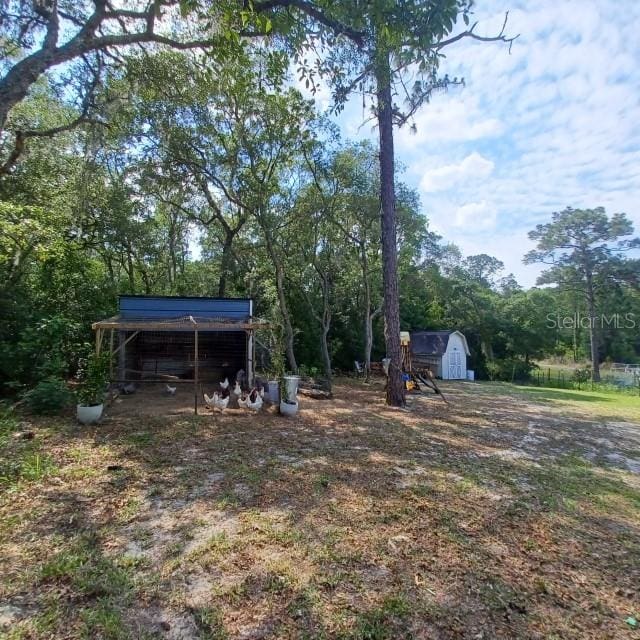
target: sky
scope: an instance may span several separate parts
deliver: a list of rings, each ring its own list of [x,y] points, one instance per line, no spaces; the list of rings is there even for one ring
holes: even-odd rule
[[[465,86],[434,97],[415,117],[416,134],[405,128],[395,131],[396,160],[406,168],[402,179],[419,190],[430,228],[460,246],[465,255],[487,253],[500,259],[524,287],[533,286],[541,267],[522,264],[522,256],[533,247],[526,233],[564,207],[585,208],[604,206],[608,213],[626,211],[640,236],[640,39],[636,33],[640,20],[640,0],[477,0],[474,13],[478,35],[497,34],[508,10],[507,34],[520,34],[510,52],[505,44],[462,41],[448,48],[440,71],[465,78]],[[356,98],[337,120],[345,137],[352,139],[377,136],[370,123],[363,126],[362,98]],[[320,109],[329,106],[329,92],[321,90],[315,97]]]

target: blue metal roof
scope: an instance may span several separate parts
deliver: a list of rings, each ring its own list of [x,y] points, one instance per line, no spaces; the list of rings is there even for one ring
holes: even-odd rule
[[[120,295],[119,300],[120,317],[124,319],[157,319],[178,318],[189,316],[196,318],[218,318],[239,321],[248,321],[251,315],[251,299],[187,297]]]

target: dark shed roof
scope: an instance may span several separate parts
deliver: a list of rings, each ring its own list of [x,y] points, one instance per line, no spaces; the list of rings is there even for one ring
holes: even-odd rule
[[[412,332],[410,336],[410,347],[412,354],[438,356],[442,356],[446,351],[449,339],[449,336],[454,332],[451,330],[442,330],[440,331],[422,331]]]
[[[126,331],[192,331],[196,329],[207,331],[228,331],[251,330],[267,327],[269,324],[252,317],[252,299],[166,296],[148,296],[120,295],[119,300],[119,315],[92,324],[92,328],[96,330],[112,329]]]
[[[156,296],[144,296],[122,295],[119,298],[119,305],[120,317],[124,319],[156,319],[160,320],[175,319],[187,316],[192,316],[196,318],[210,318],[223,319],[229,321],[240,321],[247,322],[251,315],[251,299],[212,298],[204,297]]]

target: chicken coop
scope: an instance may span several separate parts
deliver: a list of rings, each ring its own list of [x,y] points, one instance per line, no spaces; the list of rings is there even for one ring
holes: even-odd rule
[[[467,358],[470,354],[466,338],[459,330],[443,330],[441,331],[416,331],[410,333],[410,347],[413,366],[419,369],[429,369],[437,377],[444,379],[465,379],[467,375]]]
[[[119,297],[119,313],[114,317],[96,322],[91,326],[96,333],[96,353],[108,349],[111,356],[111,380],[120,384],[151,382],[190,383],[194,385],[194,400],[196,412],[199,384],[235,379],[239,372],[243,372],[247,384],[253,384],[255,355],[255,331],[268,325],[253,317],[253,301],[249,299],[123,295]]]

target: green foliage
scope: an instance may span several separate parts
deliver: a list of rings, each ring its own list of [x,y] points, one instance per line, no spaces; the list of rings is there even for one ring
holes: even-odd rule
[[[528,380],[535,365],[520,358],[514,357],[508,357],[506,358],[497,358],[487,363],[486,367],[490,380],[495,381],[523,381]]]
[[[57,469],[50,457],[35,451],[29,451],[20,457],[9,459],[0,459],[0,484],[11,486],[21,482],[36,482],[55,473]]]
[[[603,331],[602,316],[621,311],[615,307],[609,308],[602,303],[612,298],[612,292],[619,292],[625,287],[628,274],[628,262],[620,257],[624,252],[640,246],[640,238],[626,238],[633,234],[633,225],[624,213],[616,213],[609,217],[602,206],[592,209],[575,209],[568,207],[562,211],[552,213],[552,222],[539,225],[529,233],[530,239],[536,241],[537,247],[525,256],[525,263],[539,262],[550,265],[538,279],[538,284],[556,284],[560,290],[575,296],[580,305],[575,305],[576,314],[582,309],[591,320],[588,329],[590,337],[590,355],[594,381],[600,380],[599,365],[601,354],[600,344]]]
[[[56,472],[56,467],[53,460],[47,455],[40,452],[37,441],[30,439],[15,438],[14,434],[20,427],[19,421],[14,413],[4,405],[0,404],[0,487],[9,488],[14,487],[22,482],[36,482]]]
[[[408,638],[412,637],[410,631],[407,627],[407,620],[411,613],[411,607],[404,596],[389,596],[376,608],[361,614],[358,619],[356,627],[351,633],[345,635],[345,640],[390,640],[400,637]]]
[[[211,607],[202,607],[194,610],[194,619],[199,630],[200,636],[203,640],[227,640],[229,636],[225,629],[222,614],[218,609]]]
[[[313,378],[318,376],[321,370],[317,367],[313,366],[300,365],[298,373],[301,377],[309,377]]]
[[[48,415],[58,414],[70,404],[72,395],[64,381],[58,378],[52,377],[48,377],[41,381],[32,389],[25,394],[26,403],[30,410],[37,414]]]
[[[50,376],[65,376],[69,374],[70,366],[78,362],[81,352],[86,351],[87,345],[84,341],[82,327],[79,322],[65,315],[58,314],[44,318],[32,326],[25,328],[18,343],[19,355],[24,369],[30,369],[31,377],[38,379]]]
[[[131,634],[125,622],[122,609],[116,605],[113,604],[111,598],[106,597],[98,599],[95,606],[87,607],[81,611],[81,618],[83,625],[81,630],[82,638],[88,640],[92,638],[103,638],[106,640],[131,640]]]
[[[110,355],[104,352],[99,355],[91,353],[78,371],[79,385],[77,393],[78,403],[85,406],[92,406],[102,404],[109,380]]]
[[[572,379],[579,385],[585,383],[591,379],[591,370],[588,368],[581,369],[577,367],[573,372]]]
[[[562,268],[577,269],[584,275],[589,266],[599,269],[604,268],[613,255],[617,252],[640,246],[640,238],[620,239],[633,234],[633,225],[624,213],[615,213],[609,219],[603,207],[592,209],[575,209],[568,207],[560,212],[554,212],[550,223],[537,225],[536,229],[529,233],[530,239],[537,242],[537,248],[527,254],[526,262],[544,262],[550,259],[554,261],[555,269]],[[551,270],[549,278],[559,273],[555,270]]]
[[[64,582],[69,583],[82,597],[97,597],[121,594],[131,588],[131,582],[126,570],[118,566],[111,560],[103,556],[92,535],[86,535],[76,539],[70,547],[61,551],[43,564],[40,568],[40,576],[42,580]]]

